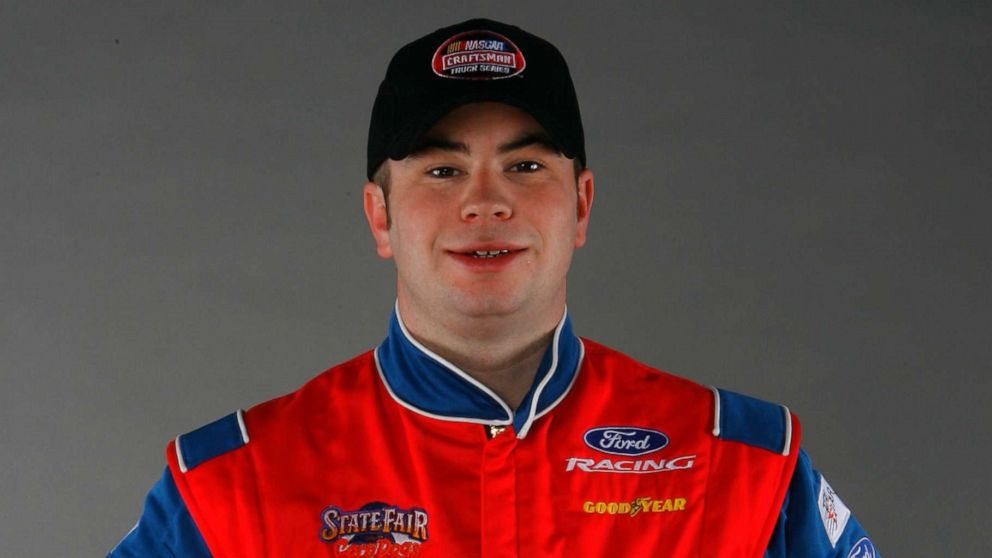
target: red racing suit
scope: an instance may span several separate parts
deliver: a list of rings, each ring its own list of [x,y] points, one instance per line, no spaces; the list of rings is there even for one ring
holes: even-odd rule
[[[799,455],[800,424],[787,408],[697,384],[650,368],[617,352],[574,335],[567,315],[560,323],[529,393],[515,412],[490,390],[418,343],[394,313],[388,338],[376,349],[324,372],[295,392],[232,415],[177,438],[167,449],[168,466],[157,501],[149,500],[142,521],[111,555],[213,556],[242,558],[283,556],[556,557],[590,556],[749,557],[791,555],[783,520],[795,481]],[[819,513],[815,546],[827,541],[826,552],[801,556],[875,557],[874,548],[830,489],[827,514]],[[821,493],[814,507],[804,503],[806,517],[825,507]]]

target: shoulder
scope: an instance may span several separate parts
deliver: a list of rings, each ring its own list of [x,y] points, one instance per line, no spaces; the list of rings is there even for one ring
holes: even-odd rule
[[[619,391],[635,393],[641,398],[672,402],[706,416],[713,436],[723,441],[738,442],[788,456],[798,445],[798,420],[786,406],[728,390],[703,385],[691,380],[659,370],[636,360],[618,351],[583,338],[587,368],[582,372],[593,376],[592,381],[608,384],[612,392]]]
[[[627,387],[636,391],[663,391],[683,395],[690,395],[703,401],[710,401],[709,391],[706,387],[687,379],[658,369],[641,362],[617,350],[582,337],[583,355],[583,367],[582,374],[590,375],[594,381]]]
[[[185,473],[203,463],[218,456],[237,450],[249,443],[250,439],[245,422],[245,412],[239,409],[233,413],[184,434],[177,436],[170,448],[174,456],[177,467],[180,473]]]
[[[713,398],[714,427],[713,434],[721,440],[744,443],[787,456],[798,446],[798,420],[785,405],[777,404],[727,390],[711,387]]]
[[[321,414],[332,413],[337,406],[344,404],[358,392],[368,392],[358,385],[377,381],[374,362],[371,352],[366,352],[350,360],[324,371],[293,392],[271,399],[246,410],[240,409],[191,431],[179,435],[168,445],[169,461],[174,463],[177,471],[184,474],[204,463],[218,457],[237,453],[244,448],[278,442],[287,425],[298,424],[303,420],[319,423]]]

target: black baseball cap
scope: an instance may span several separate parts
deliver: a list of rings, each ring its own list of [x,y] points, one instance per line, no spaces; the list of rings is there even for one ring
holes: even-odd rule
[[[586,161],[583,130],[577,98],[565,59],[554,45],[517,27],[487,19],[472,19],[433,32],[402,47],[393,57],[378,91],[373,108],[368,138],[367,169],[369,180],[385,159],[401,160],[406,157],[420,137],[448,112],[464,104],[487,101],[500,102],[520,108],[530,114],[548,133],[551,139],[566,157],[579,159],[584,166]]]

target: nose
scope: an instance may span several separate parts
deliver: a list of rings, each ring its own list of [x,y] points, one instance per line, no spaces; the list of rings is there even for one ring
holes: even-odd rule
[[[491,220],[504,221],[510,219],[513,214],[512,205],[507,187],[502,177],[488,172],[481,172],[473,176],[466,185],[461,208],[461,216],[464,221],[473,222]]]

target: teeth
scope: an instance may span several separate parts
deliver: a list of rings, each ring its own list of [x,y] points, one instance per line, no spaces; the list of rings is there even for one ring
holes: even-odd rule
[[[507,250],[492,250],[488,251],[482,250],[476,250],[472,255],[473,257],[478,258],[494,258],[498,256],[507,254],[511,251]]]

